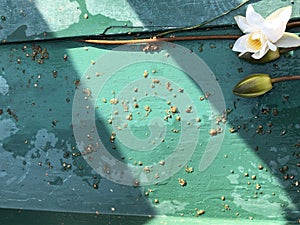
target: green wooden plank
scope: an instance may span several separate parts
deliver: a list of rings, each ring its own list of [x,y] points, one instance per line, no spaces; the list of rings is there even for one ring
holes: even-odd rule
[[[175,74],[172,79],[191,97],[202,120],[200,124],[200,138],[196,150],[188,161],[187,165],[194,168],[194,173],[186,173],[183,164],[177,173],[155,185],[138,188],[119,185],[104,178],[95,172],[78,153],[72,127],[72,104],[76,86],[73,82],[80,78],[83,83],[87,78],[85,72],[88,68],[97,67],[97,58],[114,51],[98,46],[88,46],[75,42],[56,42],[40,43],[42,49],[48,48],[49,58],[42,63],[25,56],[32,53],[31,44],[10,45],[1,45],[1,52],[6,56],[0,59],[2,67],[1,84],[1,108],[3,112],[1,116],[1,208],[10,208],[38,209],[60,211],[94,212],[98,211],[104,214],[145,215],[158,215],[195,217],[196,208],[205,210],[203,217],[231,219],[252,217],[256,220],[272,220],[295,221],[299,212],[299,187],[295,186],[295,181],[299,180],[299,169],[297,165],[299,150],[296,146],[299,136],[299,97],[296,93],[297,82],[284,83],[278,84],[272,92],[260,98],[254,99],[240,99],[233,96],[231,89],[242,77],[255,72],[265,72],[274,76],[296,74],[298,69],[299,52],[283,57],[278,62],[264,65],[253,65],[239,60],[229,47],[232,41],[181,42],[184,47],[193,51],[205,61],[214,73],[221,88],[228,109],[232,110],[227,119],[227,128],[223,131],[225,136],[220,150],[213,162],[205,171],[198,171],[199,165],[209,139],[210,121],[214,121],[209,115],[209,102],[198,100],[204,93],[193,85],[187,75],[159,63],[132,63],[108,80],[99,96],[92,96],[99,99],[99,114],[96,118],[98,128],[106,148],[111,149],[112,145],[109,141],[112,127],[107,122],[113,112],[110,103],[102,104],[102,96],[108,101],[116,94],[120,93],[129,80],[143,78],[144,66],[150,73],[147,81],[151,82],[156,76],[168,76],[167,70]],[[155,155],[151,156],[151,152],[136,152],[122,146],[116,139],[117,151],[113,150],[111,154],[130,165],[141,162],[145,166],[159,159],[165,159],[176,142],[178,133],[171,130],[178,129],[175,125],[168,129],[165,143]],[[139,102],[142,115],[145,113],[144,106],[149,104],[153,113],[149,118],[157,113],[163,118],[168,104],[150,95],[148,100]],[[140,120],[139,124],[131,126],[138,138],[145,138],[144,122],[134,113],[133,123]],[[180,65],[184,66],[182,54],[172,56]],[[186,179],[187,185],[183,187],[178,183],[179,178]],[[91,80],[96,82],[99,77],[95,74],[90,74]],[[239,130],[235,133],[229,133],[230,126]],[[259,125],[263,126],[263,133],[257,132]],[[279,169],[287,167],[289,171],[281,173]],[[264,169],[259,170],[258,164],[264,165]],[[79,92],[83,91],[84,86],[79,86]],[[274,109],[278,110],[278,116],[273,113]],[[98,189],[93,188],[94,183],[98,185]],[[225,196],[225,201],[221,201],[221,196]],[[252,175],[256,176],[255,180],[250,179]],[[294,177],[287,179],[286,174]],[[149,93],[153,88],[149,84]],[[64,60],[65,53],[69,58]],[[157,103],[153,105],[151,98]],[[267,126],[272,121],[272,127]],[[174,96],[170,93],[171,101]],[[160,200],[156,205],[155,199]],[[154,75],[152,69],[157,71]]]

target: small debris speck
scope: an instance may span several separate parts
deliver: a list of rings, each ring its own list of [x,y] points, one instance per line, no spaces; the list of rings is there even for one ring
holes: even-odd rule
[[[258,191],[261,187],[261,185],[260,184],[256,184],[256,188]]]
[[[197,210],[196,215],[197,216],[199,216],[205,214],[205,210]]]
[[[149,74],[147,70],[145,70],[143,74],[144,78],[148,77]]]
[[[215,129],[211,129],[209,132],[210,135],[213,136],[217,135],[217,130]]]
[[[185,180],[181,178],[178,179],[180,185],[182,186],[186,186],[187,184],[186,180]]]
[[[225,210],[231,210],[229,206],[230,205],[225,204],[224,206]]]
[[[159,164],[163,166],[164,164],[165,166],[165,162],[166,161],[163,160],[159,161]]]
[[[56,70],[53,70],[52,73],[53,77],[56,78],[58,74]]]
[[[151,110],[151,109],[147,104],[144,108],[146,112],[147,111],[150,112]]]
[[[188,164],[185,168],[185,171],[188,173],[192,173],[194,171],[193,167],[189,167]]]

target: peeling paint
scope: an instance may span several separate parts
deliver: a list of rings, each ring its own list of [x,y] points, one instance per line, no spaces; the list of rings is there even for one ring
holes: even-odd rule
[[[171,201],[167,200],[166,201],[162,201],[162,202],[156,205],[155,206],[156,209],[161,211],[166,214],[173,214],[180,211],[184,210],[188,203],[181,202],[174,200]]]
[[[5,138],[9,137],[14,134],[18,132],[19,129],[16,126],[12,119],[2,119],[4,120],[0,120],[0,141],[4,140]]]
[[[48,1],[40,0],[36,0],[35,2],[35,6],[41,15],[41,16],[45,22],[46,22],[48,27],[47,31],[49,31],[53,32],[62,30],[67,28],[71,25],[79,22],[79,17],[81,13],[78,2],[74,1],[64,0],[56,0]]]
[[[231,184],[239,184],[238,180],[239,176],[238,174],[231,174],[225,177],[230,181]]]
[[[44,32],[53,32],[60,31],[66,29],[71,25],[79,22],[79,18],[81,13],[78,2],[74,1],[64,0],[59,0],[45,1],[41,0],[29,1],[18,0],[14,1],[0,1],[0,14],[5,20],[1,24],[0,35],[0,39],[4,39],[15,32],[19,29],[23,32],[25,32],[26,36],[30,36],[40,34]]]
[[[287,155],[283,157],[277,157],[277,161],[282,165],[284,165],[289,161],[290,157],[291,156]]]
[[[232,194],[233,200],[233,202],[239,207],[240,207],[245,210],[256,214],[266,216],[270,218],[275,218],[282,214],[283,212],[282,208],[280,204],[281,203],[274,202],[270,202],[268,199],[272,197],[269,195],[265,195],[263,196],[259,199],[252,199],[244,200],[241,196],[241,195],[235,192]],[[273,210],[268,210],[271,209]]]
[[[101,14],[110,18],[115,19],[119,21],[126,21],[130,20],[134,26],[141,26],[144,24],[140,21],[139,17],[132,7],[131,9],[130,4],[127,3],[127,1],[123,0],[115,0],[114,3],[115,5],[112,9],[111,5],[111,1],[109,0],[86,0],[86,5],[88,10],[90,14],[95,15]],[[100,7],[95,7],[95,5],[99,6]]]
[[[6,79],[1,76],[0,77],[0,94],[5,95],[7,94],[9,89],[9,85],[7,83]]]
[[[45,148],[45,147],[48,143],[52,146],[50,147],[55,147],[56,142],[57,144],[58,138],[52,133],[47,133],[49,132],[45,129],[42,129],[37,132],[36,139],[33,144],[38,148]]]

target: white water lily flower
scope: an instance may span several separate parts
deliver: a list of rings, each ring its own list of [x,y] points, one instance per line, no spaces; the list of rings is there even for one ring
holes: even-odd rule
[[[269,50],[276,51],[277,47],[281,48],[294,47],[300,46],[300,39],[297,34],[285,32],[287,22],[290,18],[292,11],[292,7],[290,6],[284,7],[277,10],[270,15],[265,19],[261,15],[257,13],[251,5],[248,5],[246,12],[246,17],[240,16],[239,15],[234,17],[239,27],[245,35],[241,36],[235,43],[232,49],[234,51],[241,52],[239,56],[243,55],[247,52],[253,53],[251,56],[255,59],[259,59],[263,57]]]

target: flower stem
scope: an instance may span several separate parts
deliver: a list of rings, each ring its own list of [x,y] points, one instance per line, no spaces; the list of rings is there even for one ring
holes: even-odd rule
[[[273,83],[285,81],[296,80],[300,80],[300,76],[282,76],[284,77],[271,78],[271,82]]]
[[[75,39],[76,41],[90,43],[94,44],[113,45],[133,44],[142,43],[153,43],[161,41],[169,42],[178,41],[204,40],[220,40],[231,39],[235,40],[239,38],[241,35],[233,35],[229,34],[219,35],[207,35],[183,36],[161,37],[167,34],[179,31],[185,31],[194,29],[200,27],[200,25],[198,25],[188,28],[183,28],[167,31],[165,33],[161,33],[153,37],[142,38],[138,39],[125,39],[121,40],[89,39]],[[296,21],[294,22],[289,22],[286,26],[290,28],[300,26],[300,21]],[[284,48],[279,50],[281,55],[282,54],[298,48],[297,47],[294,47],[290,48]]]
[[[183,31],[193,30],[199,28],[216,20],[228,14],[233,11],[238,9],[250,1],[251,0],[246,0],[244,1],[238,5],[231,9],[211,19],[197,25],[196,25],[189,27],[185,27],[177,29],[174,29],[157,34],[156,37],[161,37],[166,35],[169,34],[178,32]]]
[[[287,25],[287,29],[292,29],[290,28],[299,27],[300,25],[300,21],[290,21],[292,22],[288,22]]]
[[[179,41],[201,40],[206,40],[225,39],[236,39],[240,36],[238,35],[207,35],[203,36],[185,36],[175,37],[155,38],[150,38],[126,40],[109,40],[97,39],[77,40],[77,41],[95,44],[114,45],[130,44],[145,43],[152,43],[164,41],[166,42]]]

